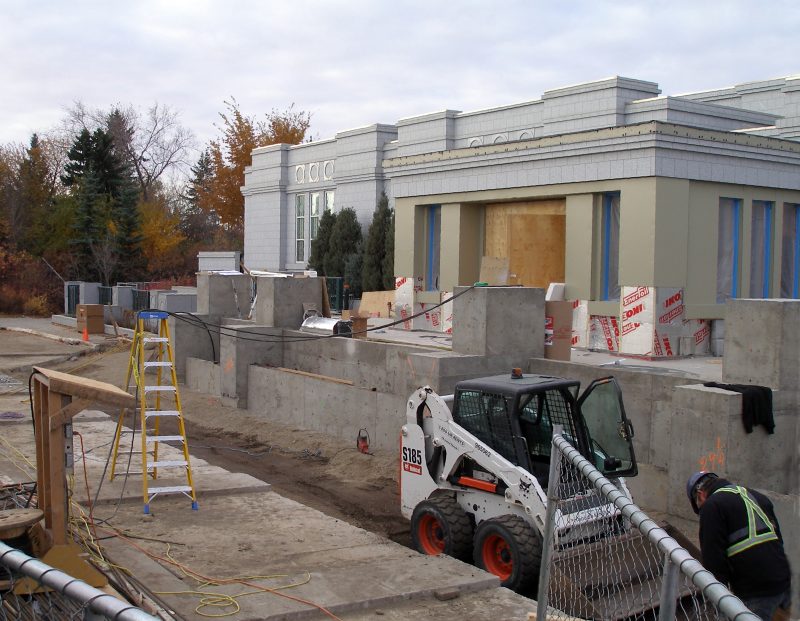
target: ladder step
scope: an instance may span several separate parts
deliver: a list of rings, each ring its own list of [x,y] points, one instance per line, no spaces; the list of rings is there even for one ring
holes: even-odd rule
[[[184,460],[167,460],[165,461],[157,461],[148,463],[147,468],[149,470],[157,468],[172,467],[184,467],[188,465],[188,462]]]
[[[181,415],[180,411],[168,410],[146,410],[145,415],[146,418],[155,417],[177,417]]]
[[[176,387],[171,385],[155,385],[153,386],[145,386],[144,389],[145,393],[154,392],[172,392],[176,391]]]
[[[148,436],[146,440],[147,443],[162,442],[179,441],[183,442],[184,438],[180,435],[161,435],[159,436]]]
[[[145,337],[143,340],[144,343],[168,343],[169,339],[165,337]]]
[[[145,368],[158,367],[171,367],[172,363],[168,361],[147,361],[143,363]]]
[[[191,486],[163,486],[159,487],[148,487],[148,493],[152,495],[158,494],[181,493],[190,493],[192,490]]]

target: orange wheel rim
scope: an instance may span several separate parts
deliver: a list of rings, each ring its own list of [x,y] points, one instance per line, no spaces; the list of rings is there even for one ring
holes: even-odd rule
[[[482,549],[482,558],[485,569],[505,581],[510,577],[513,571],[513,563],[511,550],[506,540],[498,535],[490,535],[484,541]]]
[[[429,555],[438,555],[444,552],[445,546],[444,532],[442,526],[438,520],[431,515],[423,515],[419,522],[418,529],[418,538],[425,553]]]

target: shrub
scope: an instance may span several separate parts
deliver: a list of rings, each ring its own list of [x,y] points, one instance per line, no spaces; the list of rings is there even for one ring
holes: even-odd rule
[[[46,316],[50,314],[50,303],[46,295],[41,294],[39,295],[35,295],[29,298],[24,302],[22,311],[25,315],[40,316]]]

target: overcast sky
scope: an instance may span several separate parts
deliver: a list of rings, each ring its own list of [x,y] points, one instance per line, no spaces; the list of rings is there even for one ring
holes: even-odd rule
[[[294,105],[312,114],[311,134],[315,140],[329,138],[339,131],[449,108],[466,111],[538,99],[544,90],[616,75],[658,82],[664,94],[675,94],[800,73],[800,1],[792,0],[737,1],[673,0],[669,2],[589,1],[474,1],[396,0],[388,1],[150,0],[104,1],[0,0],[0,143],[27,142],[33,131],[45,132],[60,121],[66,107],[78,99],[90,107],[107,108],[117,103],[145,109],[156,101],[180,111],[182,123],[194,131],[200,144],[216,136],[215,124],[227,98],[234,96],[247,116]]]

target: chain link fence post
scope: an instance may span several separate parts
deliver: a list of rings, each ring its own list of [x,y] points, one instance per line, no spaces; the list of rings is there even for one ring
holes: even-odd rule
[[[678,566],[671,562],[669,554],[665,553],[664,558],[664,563],[661,594],[659,610],[659,621],[672,621],[676,615],[679,580],[680,572]]]

